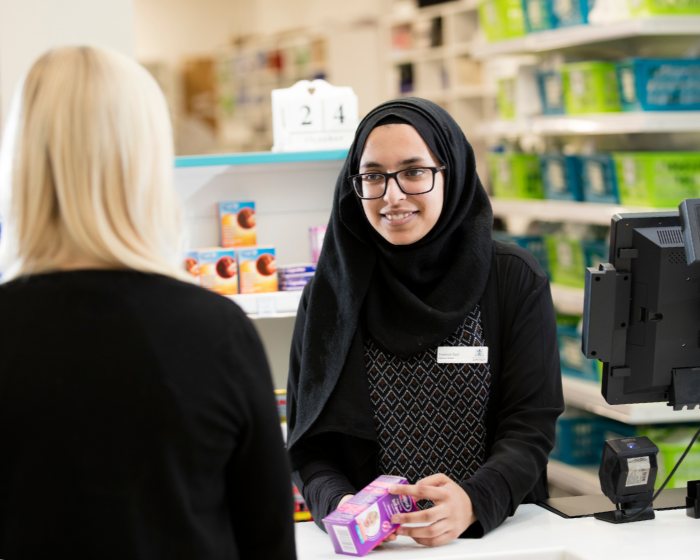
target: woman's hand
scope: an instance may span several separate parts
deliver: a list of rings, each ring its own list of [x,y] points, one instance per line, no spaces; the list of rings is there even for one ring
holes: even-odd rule
[[[398,495],[409,495],[417,499],[425,499],[434,501],[434,507],[422,511],[405,514],[396,514],[391,518],[392,523],[432,523],[428,526],[411,528],[405,527],[399,527],[395,533],[412,537],[417,543],[432,547],[442,545],[458,537],[472,524],[477,520],[468,494],[457,484],[444,474],[436,474],[420,480],[414,485],[395,485],[389,488],[390,493]]]

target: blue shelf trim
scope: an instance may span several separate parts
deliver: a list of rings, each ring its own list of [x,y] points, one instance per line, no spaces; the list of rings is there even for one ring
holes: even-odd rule
[[[175,168],[227,165],[241,165],[316,161],[343,160],[347,157],[348,150],[332,150],[330,151],[296,152],[281,153],[265,152],[196,156],[185,156],[175,158]]]

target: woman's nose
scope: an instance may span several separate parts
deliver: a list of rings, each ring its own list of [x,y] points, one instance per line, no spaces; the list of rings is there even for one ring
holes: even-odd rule
[[[393,177],[389,179],[386,192],[384,198],[385,202],[388,204],[394,205],[406,198],[406,194],[401,191],[395,178]]]

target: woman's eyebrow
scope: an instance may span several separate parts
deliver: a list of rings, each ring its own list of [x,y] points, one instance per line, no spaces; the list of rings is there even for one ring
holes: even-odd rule
[[[400,166],[416,164],[417,163],[426,163],[426,159],[420,156],[415,156],[410,158],[405,159],[399,162]],[[384,166],[376,162],[370,161],[363,163],[360,167],[361,169],[374,168],[384,168]]]

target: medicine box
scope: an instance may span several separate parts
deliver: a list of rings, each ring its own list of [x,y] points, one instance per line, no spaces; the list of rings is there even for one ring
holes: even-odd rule
[[[223,295],[233,295],[239,293],[238,278],[238,266],[236,258],[236,251],[231,249],[215,248],[211,248],[198,251],[200,278],[200,285],[205,288]]]
[[[478,7],[480,23],[489,42],[519,37],[525,35],[526,31],[524,14],[521,0],[483,0]]]
[[[620,200],[617,179],[614,162],[610,154],[593,154],[579,157],[581,168],[581,180],[583,196],[583,201],[590,202],[609,204],[619,204]]]
[[[400,525],[390,522],[393,515],[413,512],[418,510],[414,500],[411,496],[401,496],[390,494],[388,490],[390,485],[401,484],[409,484],[405,478],[389,476],[380,476],[333,512],[322,520],[333,544],[336,553],[354,556],[364,556],[382,542],[385,537],[396,529]]]
[[[278,291],[278,276],[275,255],[275,249],[271,247],[255,247],[251,248],[243,248],[238,250],[240,281],[240,294],[251,294],[273,292]]]
[[[695,198],[700,196],[700,152],[617,152],[612,154],[615,165],[616,174],[622,204],[629,205],[676,208],[686,198]]]
[[[581,182],[581,160],[575,156],[569,156],[561,154],[546,154],[540,157],[541,174],[546,198],[556,200],[583,201],[583,192]]]
[[[584,24],[588,23],[589,4],[589,0],[523,0],[523,6],[525,17],[526,25],[528,32],[533,32]]]
[[[506,198],[544,199],[544,192],[542,183],[538,156],[534,155],[517,153],[489,153],[488,160],[493,191],[495,197]]]
[[[198,279],[200,274],[199,267],[199,255],[197,250],[194,250],[185,252],[183,263],[186,272],[190,274],[194,277]]]
[[[592,381],[598,383],[600,380],[600,363],[596,360],[586,358],[582,351],[582,337],[580,332],[574,327],[557,325],[557,330],[562,374]]]
[[[659,449],[658,465],[659,469],[655,486],[658,489],[686,450],[698,426],[676,426],[646,428],[640,429],[640,434],[649,437]],[[674,475],[670,480],[666,488],[685,488],[688,481],[698,480],[700,471],[700,438],[693,445],[685,458]]]
[[[219,206],[221,246],[227,248],[236,247],[247,247],[256,245],[256,223],[255,202],[220,202]]]
[[[585,277],[584,254],[582,248],[582,242],[580,239],[558,235],[545,235],[545,240],[548,252],[550,279],[555,283],[576,288],[584,288],[585,282]]]
[[[700,110],[700,59],[654,59],[632,58],[617,64],[617,71],[621,103],[623,111],[659,111]]]
[[[631,17],[644,17],[660,15],[683,15],[700,14],[700,3],[696,0],[628,0],[627,4],[629,8]]]
[[[547,72],[538,72],[537,78],[541,101],[543,114],[548,115],[558,115],[565,114],[564,98],[563,93],[563,84],[561,72],[557,71],[549,71]]]
[[[497,106],[500,117],[505,120],[510,120],[515,119],[516,113],[516,103],[515,99],[516,95],[516,78],[504,78],[499,80],[498,81],[498,85]]]
[[[621,108],[616,64],[608,62],[589,61],[565,64],[561,67],[563,78],[565,110],[567,114],[579,114],[619,112]]]

